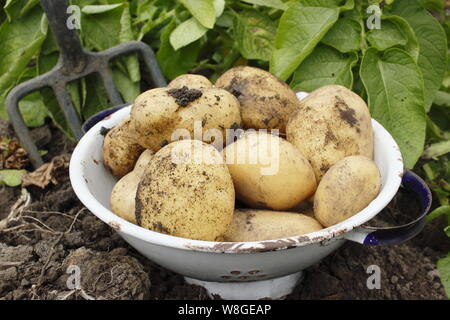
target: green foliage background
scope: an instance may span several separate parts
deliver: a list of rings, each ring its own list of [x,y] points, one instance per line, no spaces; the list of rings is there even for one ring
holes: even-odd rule
[[[70,0],[71,4],[79,6],[81,10],[81,40],[86,49],[99,51],[130,40],[142,40],[153,48],[164,75],[169,79],[188,72],[203,74],[214,80],[230,67],[246,64],[267,69],[290,84],[294,90],[311,91],[326,84],[339,84],[353,90],[366,100],[373,117],[389,130],[399,144],[407,168],[415,168],[429,183],[440,205],[432,214],[430,219],[446,214],[450,222],[449,198],[450,194],[449,160],[450,142],[450,73],[448,63],[448,40],[450,36],[449,8],[445,9],[445,0],[173,0]],[[58,50],[38,0],[0,0],[3,9],[0,13],[0,117],[6,117],[4,100],[7,94],[15,85],[51,70],[58,60]],[[47,116],[70,137],[71,135],[61,111],[50,90],[28,96],[21,102],[20,107],[28,126],[41,126]],[[92,76],[67,86],[82,120],[110,105],[98,78]],[[130,102],[146,87],[137,56],[131,56],[116,60],[112,66],[115,81],[125,101]],[[448,294],[450,295],[450,256],[441,260],[438,266]],[[370,24],[378,25],[373,16],[382,12],[378,28],[369,28]]]

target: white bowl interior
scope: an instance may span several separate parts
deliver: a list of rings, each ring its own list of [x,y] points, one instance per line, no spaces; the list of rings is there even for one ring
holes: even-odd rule
[[[86,207],[99,218],[124,233],[151,243],[185,249],[200,248],[197,250],[204,251],[217,247],[217,242],[200,241],[175,237],[151,231],[130,223],[111,212],[109,200],[112,189],[117,180],[111,174],[102,164],[102,151],[103,137],[100,133],[101,127],[110,128],[116,125],[129,115],[131,107],[125,107],[98,123],[85,134],[78,144],[72,155],[70,166],[70,177],[74,191]],[[382,186],[380,193],[366,208],[352,217],[340,223],[325,229],[309,234],[308,238],[303,237],[299,238],[292,237],[285,239],[297,241],[296,246],[300,246],[330,238],[348,231],[368,221],[383,209],[395,195],[400,185],[403,171],[403,164],[401,155],[398,147],[391,135],[376,121],[372,120],[374,132],[374,160],[378,166],[381,174]],[[255,242],[236,243],[235,247],[241,249],[257,247],[267,241]],[[234,252],[233,246],[224,251]],[[305,93],[298,93],[300,99],[304,97]]]

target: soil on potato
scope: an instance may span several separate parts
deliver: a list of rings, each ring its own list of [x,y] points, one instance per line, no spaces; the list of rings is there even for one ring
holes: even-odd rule
[[[0,299],[201,299],[209,299],[204,289],[184,282],[183,277],[154,264],[131,248],[118,234],[83,207],[74,194],[67,177],[56,185],[51,184],[43,190],[36,187],[27,187],[33,201],[22,213],[22,220],[8,223],[6,231],[0,231]],[[435,265],[437,260],[450,250],[450,242],[443,232],[443,221],[438,219],[435,223],[428,225],[418,237],[406,243],[393,246],[367,246],[348,242],[321,262],[306,270],[304,279],[287,299],[446,299]],[[49,124],[46,131],[48,141],[39,147],[49,149],[47,160],[56,155],[72,151],[74,145]],[[394,199],[384,214],[403,219],[407,210],[416,210],[415,204],[403,193]],[[20,188],[4,188],[0,189],[0,219],[6,217],[20,196]],[[368,266],[379,266],[381,273],[380,289],[368,289],[367,281],[371,273],[367,273]],[[78,271],[81,281],[77,287],[74,276]]]

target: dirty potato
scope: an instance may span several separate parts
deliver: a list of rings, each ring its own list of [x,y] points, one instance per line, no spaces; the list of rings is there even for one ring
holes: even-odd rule
[[[137,187],[140,180],[144,173],[144,171],[149,164],[154,154],[152,150],[146,150],[140,156],[137,161],[133,171],[130,172],[120,179],[113,188],[110,198],[111,211],[113,212],[122,218],[128,221],[136,224],[135,211],[135,199]]]
[[[132,223],[136,224],[135,211],[135,197],[138,184],[140,180],[140,176],[136,173],[132,171],[120,179],[114,186],[110,197],[110,201],[111,211],[120,217]]]
[[[287,84],[272,74],[264,70],[252,67],[244,66],[240,66],[231,69],[224,73],[215,83],[216,87],[225,89],[238,98],[241,106],[241,114],[244,128],[265,129],[279,129],[281,133],[285,133],[286,125],[289,117],[293,111],[297,110],[299,102],[294,91],[289,88]]]
[[[210,88],[212,87],[212,83],[205,77],[201,75],[191,74],[185,74],[177,77],[170,82],[167,87],[172,88],[181,88],[185,86],[189,88],[198,89]]]
[[[365,102],[356,94],[344,87],[337,85],[329,85],[316,90],[300,102],[299,110],[294,113],[287,124],[287,139],[299,149],[310,162],[319,181],[329,168],[342,158],[353,155],[362,155],[373,159],[373,132],[369,110]]]
[[[137,161],[133,170],[136,173],[140,175],[142,175],[149,164],[154,155],[154,152],[151,150],[147,149],[141,154]]]
[[[110,130],[106,135],[103,144],[103,160],[104,164],[112,173],[115,177],[120,178],[132,171],[138,158],[144,149],[136,141],[130,128],[130,120],[126,119],[118,125]]]
[[[135,99],[131,112],[131,123],[137,142],[145,148],[157,151],[167,144],[177,140],[181,137],[185,138],[202,140],[206,142],[213,142],[218,146],[224,144],[227,129],[239,127],[241,122],[239,103],[235,97],[225,90],[216,88],[192,89],[185,86],[181,88],[161,88],[153,89],[143,93]],[[209,131],[215,136],[221,139],[212,138],[207,134],[201,134]],[[194,135],[194,128],[199,128],[200,136]]]
[[[136,197],[136,216],[138,224],[145,228],[170,235],[192,239],[212,241],[220,238],[226,231],[232,219],[235,197],[232,179],[219,152],[212,146],[196,140],[184,140],[171,143],[160,150],[155,154],[139,184]]]
[[[287,141],[277,136],[262,132],[248,131],[242,135],[240,139],[229,145],[222,151],[234,183],[237,198],[244,203],[254,208],[269,208],[275,210],[285,210],[293,207],[313,194],[317,187],[314,173],[310,164],[300,151]]]
[[[233,220],[230,227],[224,237],[225,241],[235,242],[254,241],[271,240],[289,237],[311,233],[322,229],[320,223],[313,218],[303,214],[298,213],[264,210],[253,210],[237,209],[234,213]]]
[[[327,227],[338,223],[349,218],[362,210],[373,200],[377,197],[381,187],[381,179],[379,170],[376,164],[369,158],[362,156],[350,156],[341,160],[329,169],[320,182],[314,197],[314,213],[317,220],[323,225]]]

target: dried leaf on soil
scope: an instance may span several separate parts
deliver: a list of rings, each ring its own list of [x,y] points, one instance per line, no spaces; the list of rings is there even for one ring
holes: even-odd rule
[[[24,187],[34,185],[44,189],[51,181],[54,184],[56,184],[67,176],[67,170],[69,166],[69,154],[62,154],[64,155],[57,156],[52,159],[51,162],[44,164],[33,172],[27,173],[23,176],[22,181],[22,186]]]
[[[3,138],[0,141],[0,169],[22,169],[27,165],[29,161],[28,156],[26,152],[20,145],[18,141],[14,139],[11,140]]]

